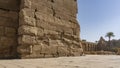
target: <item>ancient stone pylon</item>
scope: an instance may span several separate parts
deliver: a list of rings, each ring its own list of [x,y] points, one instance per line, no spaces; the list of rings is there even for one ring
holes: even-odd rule
[[[80,44],[80,39],[79,35],[80,29],[79,25],[76,19],[77,9],[77,1],[75,0],[3,0],[5,1],[0,1],[0,32],[0,57],[3,58],[13,58],[17,57],[22,58],[42,58],[49,57],[68,56],[78,56],[82,54],[82,49]],[[18,42],[17,40],[18,38]]]

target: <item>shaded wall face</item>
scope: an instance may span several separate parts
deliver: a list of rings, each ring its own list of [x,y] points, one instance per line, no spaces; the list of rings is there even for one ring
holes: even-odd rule
[[[0,0],[0,58],[9,58],[16,57],[17,50],[16,52],[17,44],[17,36],[18,22],[18,17],[19,13],[18,15],[19,8],[19,4],[18,0]]]
[[[56,55],[61,56],[65,56],[73,54],[80,55],[81,49],[81,47],[79,43],[79,33],[80,29],[78,24],[76,20],[77,7],[77,3],[76,0],[21,0],[21,5],[19,21],[19,27],[18,32],[20,37],[19,38],[19,44],[18,51],[21,55],[19,56],[24,57],[55,57]]]

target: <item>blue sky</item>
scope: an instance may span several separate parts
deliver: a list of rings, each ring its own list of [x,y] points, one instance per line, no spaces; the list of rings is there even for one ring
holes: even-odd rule
[[[105,36],[107,32],[113,32],[115,35],[115,37],[111,39],[120,39],[120,0],[78,0],[78,14],[77,18],[79,23],[80,23],[81,30],[81,34],[80,32],[81,39],[86,39],[88,41],[95,42],[93,41],[99,40],[99,39],[102,35],[107,41],[107,38]]]

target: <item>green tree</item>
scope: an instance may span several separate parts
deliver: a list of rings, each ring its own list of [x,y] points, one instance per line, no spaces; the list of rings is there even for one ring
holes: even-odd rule
[[[81,40],[84,42],[86,42],[86,39]]]
[[[108,37],[110,43],[111,40],[111,37],[114,37],[115,36],[113,32],[108,32],[105,37]]]
[[[114,37],[115,36],[113,32],[108,32],[105,37],[108,37],[109,48],[110,50],[111,44],[111,37]]]

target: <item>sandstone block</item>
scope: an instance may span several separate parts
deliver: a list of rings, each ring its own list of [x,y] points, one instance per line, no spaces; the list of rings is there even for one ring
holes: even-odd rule
[[[36,25],[36,21],[35,18],[34,18],[27,16],[23,16],[25,15],[21,12],[20,12],[19,25],[26,25],[35,26]]]
[[[17,48],[17,52],[25,54],[30,54],[30,46],[28,45],[21,45]]]
[[[49,30],[45,29],[44,32],[46,34],[53,34],[57,35],[58,33],[58,32],[51,30]]]
[[[20,44],[28,44],[32,45],[33,43],[33,45],[36,44],[37,44],[35,36],[25,35],[21,35],[23,36],[19,37],[18,42]]]
[[[17,25],[18,22],[14,22],[13,20],[9,18],[9,19],[5,17],[0,17],[0,26],[3,26],[16,28],[18,27],[18,23]]]
[[[40,37],[44,36],[44,30],[42,28],[38,28],[37,31],[37,35]]]
[[[10,10],[19,10],[19,5],[20,1],[16,0],[4,0],[6,1],[0,0],[0,8]]]
[[[47,14],[49,16],[53,16],[53,10],[51,6],[47,7],[45,5],[35,4],[37,5],[36,10],[37,8],[37,14]]]
[[[69,51],[68,51],[67,47],[61,46],[63,47],[59,47],[58,45],[58,49],[57,52],[58,50],[58,55],[61,56],[65,56],[69,55]]]
[[[42,53],[49,55],[56,54],[57,52],[57,47],[55,46],[49,46],[43,45],[45,46],[42,46],[41,54]]]
[[[37,27],[39,27],[49,30],[56,30],[57,28],[57,27],[52,25],[48,22],[46,22],[42,20],[37,20]]]
[[[52,54],[57,54],[57,46],[51,45],[53,46],[49,46],[49,51],[50,53],[48,54],[54,55]]]
[[[6,11],[0,10],[0,25],[2,26],[15,27],[15,28],[18,27],[18,13],[16,12],[8,11],[10,12]]]
[[[20,13],[20,16],[24,17],[25,16],[32,17],[32,19],[35,15],[35,9],[31,9],[26,8],[22,9],[21,8],[19,15]]]
[[[42,13],[39,11],[37,11],[36,13],[35,11],[36,19],[39,20],[47,22],[54,22],[54,18],[53,15],[49,15],[49,14]]]
[[[41,45],[33,45],[33,54],[37,55],[41,53],[42,47]]]
[[[83,55],[83,49],[81,48],[77,48],[73,49],[73,52],[74,56],[79,56]]]
[[[21,0],[21,7],[20,5],[21,9],[24,8],[31,8],[32,2],[31,4],[31,0]]]
[[[49,0],[43,0],[45,1],[41,0],[31,0],[32,6],[31,8],[33,9],[37,8],[38,10],[42,10],[40,6],[43,6],[44,8],[48,8],[46,7],[50,8],[51,6],[51,1]],[[47,5],[46,6],[46,4],[47,4]]]
[[[17,42],[15,38],[3,37],[2,36],[0,40],[2,45],[5,46],[12,46],[17,45]]]
[[[55,47],[60,46],[64,46],[64,45],[60,39],[58,40],[54,39],[56,40],[51,39],[50,41],[49,39],[49,45],[52,46],[57,46]]]
[[[4,34],[4,27],[2,26],[0,26],[0,36],[3,36]]]
[[[5,29],[5,35],[9,37],[17,37],[17,30],[15,28],[7,27]]]
[[[54,56],[52,55],[45,55],[44,58],[52,58]]]
[[[62,10],[60,12],[64,10],[64,12],[66,12],[72,15],[75,15],[77,12],[77,10],[72,10],[74,9],[72,8],[77,9],[77,2],[73,0],[71,1],[65,0],[67,1],[61,0],[62,1],[55,0],[54,3],[54,7],[55,11],[60,10]],[[60,7],[62,9],[59,9]],[[58,6],[59,8],[57,8]]]
[[[14,11],[5,11],[1,9],[0,10],[0,17],[9,17],[10,19],[17,20],[18,18],[18,13]]]
[[[43,46],[42,47],[41,53],[44,54],[49,53],[48,48],[49,47],[45,45]]]
[[[19,27],[18,31],[19,35],[33,35],[33,36],[37,35],[37,33],[38,29],[36,27],[28,26],[22,26],[20,27]]]
[[[45,35],[51,39],[55,40],[60,39],[61,39],[60,34],[56,31],[44,29],[44,35]]]

